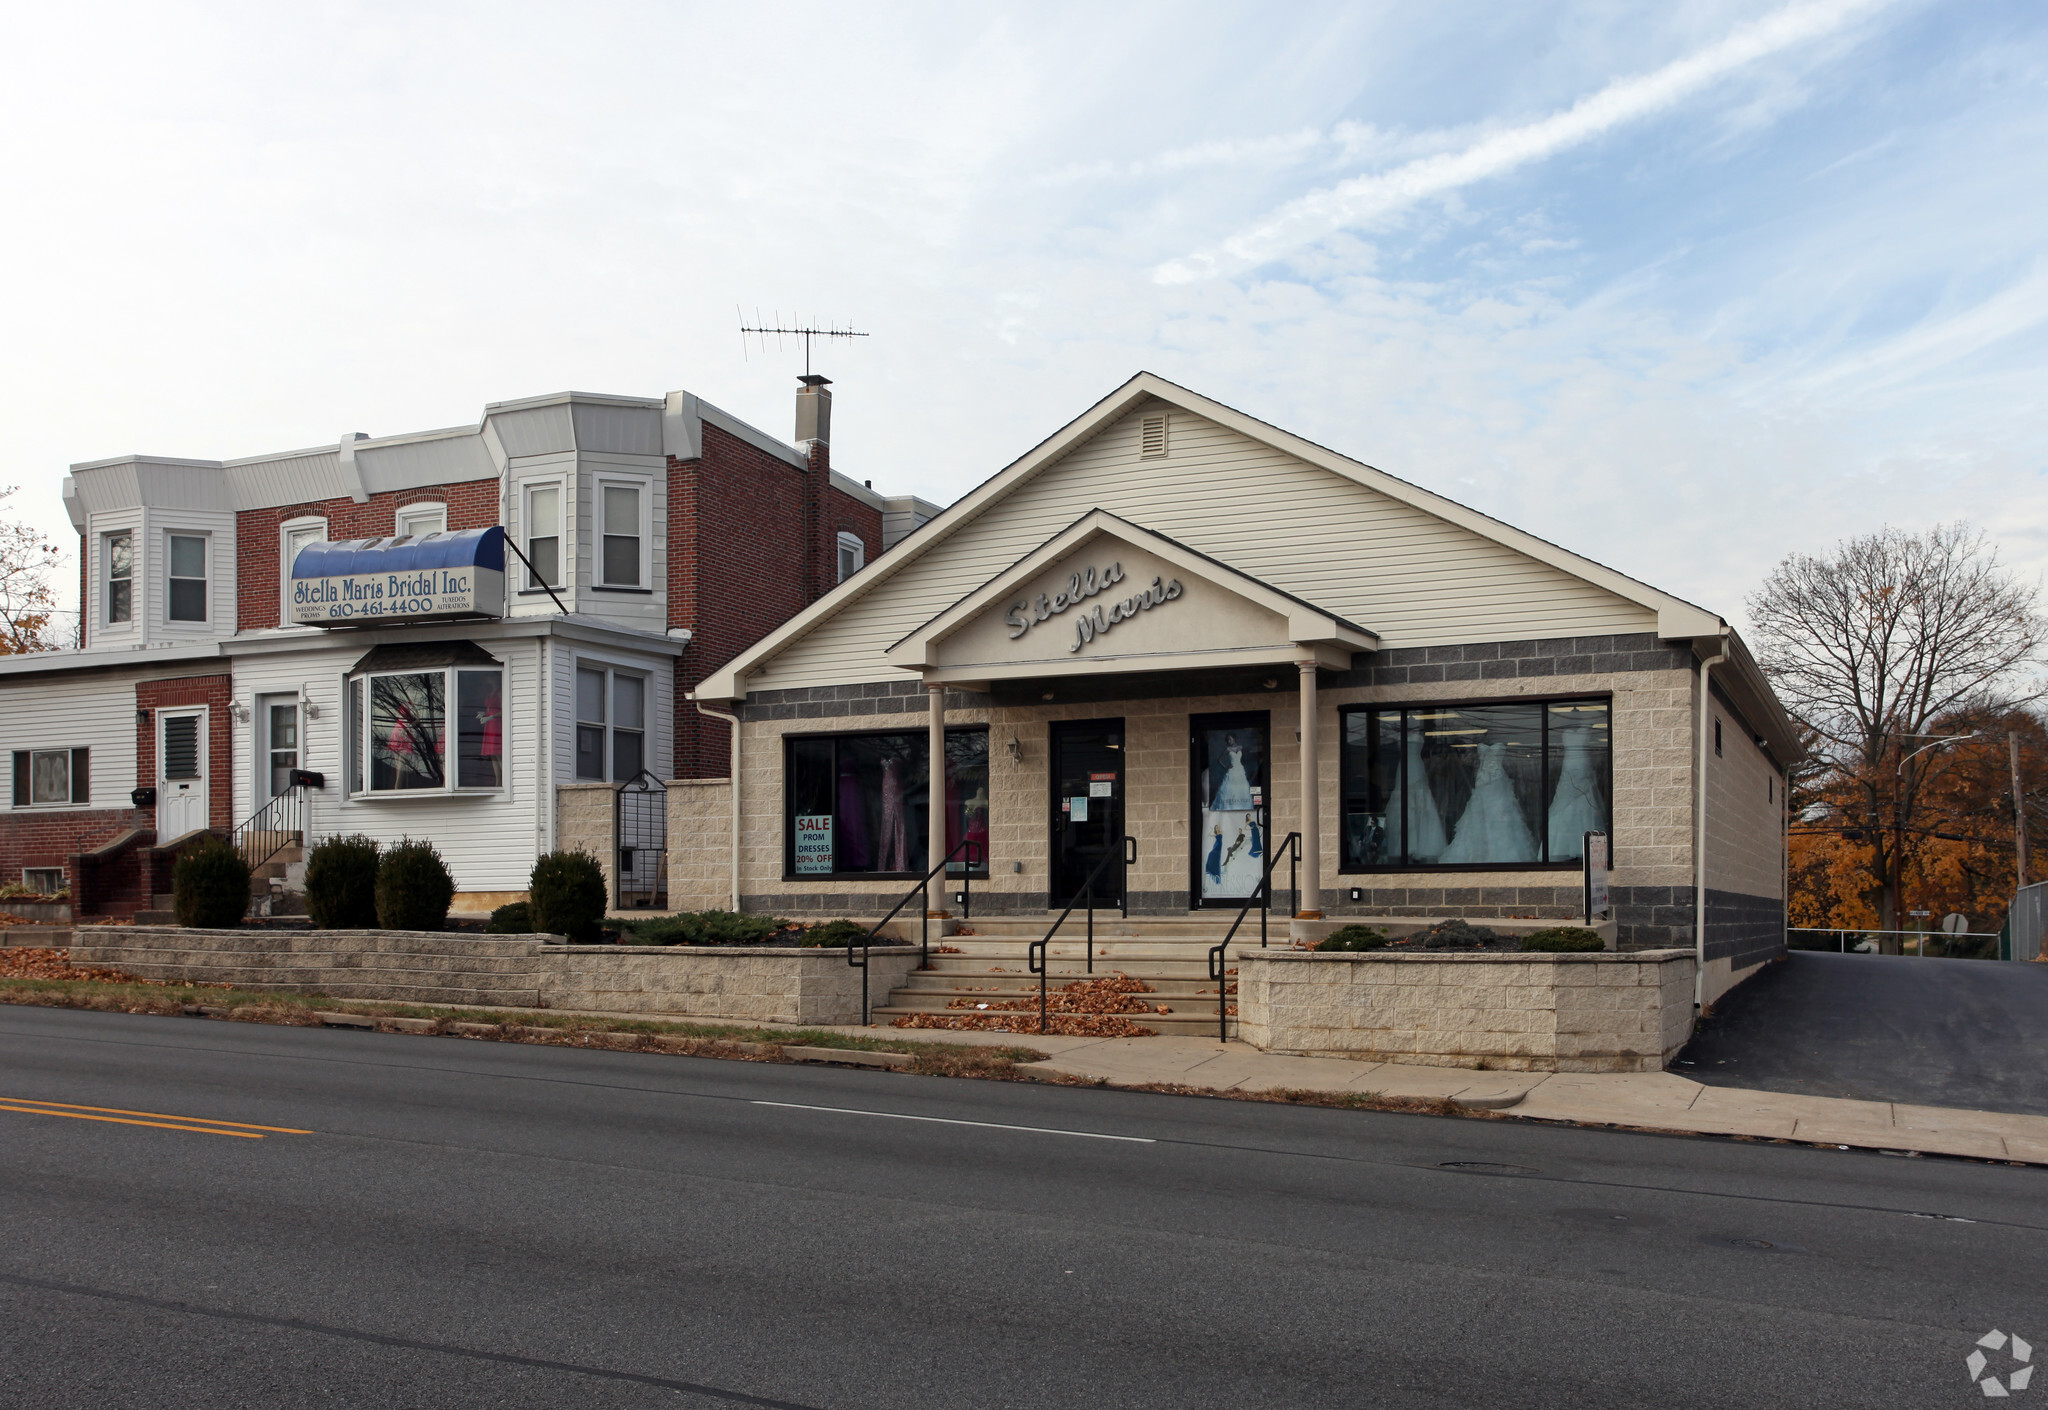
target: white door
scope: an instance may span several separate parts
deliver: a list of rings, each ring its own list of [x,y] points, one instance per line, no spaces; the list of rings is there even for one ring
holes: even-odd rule
[[[161,709],[157,712],[158,730],[157,834],[159,846],[209,825],[208,790],[207,710],[204,706]]]
[[[257,808],[288,791],[291,773],[300,768],[299,710],[296,696],[266,696],[258,698],[256,713],[258,755],[256,765],[257,796],[253,800]]]

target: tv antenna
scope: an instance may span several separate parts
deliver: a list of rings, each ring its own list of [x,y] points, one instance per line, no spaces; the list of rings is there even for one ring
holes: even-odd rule
[[[742,336],[743,358],[747,352],[747,338],[758,337],[765,353],[767,337],[776,336],[778,351],[783,337],[802,337],[805,354],[805,377],[811,376],[811,351],[814,338],[847,339],[869,337],[868,333],[833,326],[817,327],[799,323],[792,327],[782,326],[778,310],[771,323],[763,320],[757,307],[754,326],[748,325],[743,311],[736,305]]]

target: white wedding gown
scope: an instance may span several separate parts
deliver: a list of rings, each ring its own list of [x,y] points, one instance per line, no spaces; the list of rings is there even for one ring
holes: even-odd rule
[[[1552,861],[1567,860],[1581,856],[1585,832],[1606,830],[1605,812],[1599,793],[1590,746],[1591,732],[1583,727],[1564,731],[1564,756],[1550,810],[1548,828],[1549,856]]]
[[[1447,835],[1433,795],[1430,791],[1422,760],[1422,739],[1418,731],[1408,736],[1404,789],[1389,799],[1385,817],[1384,862],[1400,862],[1404,811],[1408,825],[1407,860],[1417,863],[1436,862],[1446,848]],[[1405,810],[1402,791],[1406,794]]]
[[[1479,744],[1478,763],[1471,796],[1456,825],[1452,841],[1439,859],[1445,864],[1531,862],[1537,858],[1536,840],[1527,824],[1504,767],[1505,744]]]

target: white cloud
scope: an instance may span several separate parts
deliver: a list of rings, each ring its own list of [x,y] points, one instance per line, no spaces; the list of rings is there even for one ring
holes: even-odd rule
[[[1232,273],[1267,263],[1342,228],[1364,226],[1425,200],[1502,174],[1667,109],[1719,79],[1776,52],[1829,33],[1885,0],[1808,0],[1744,26],[1717,43],[1645,74],[1619,79],[1562,111],[1539,121],[1493,133],[1460,150],[1418,158],[1388,172],[1363,175],[1290,201],[1256,224],[1224,240],[1218,248],[1169,261],[1154,271],[1158,282],[1172,284]]]

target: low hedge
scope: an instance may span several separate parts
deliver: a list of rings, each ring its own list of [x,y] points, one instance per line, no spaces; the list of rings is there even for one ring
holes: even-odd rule
[[[1379,927],[1357,924],[1340,927],[1315,945],[1318,952],[1362,952],[1385,948],[1389,942],[1386,932]]]
[[[378,927],[404,931],[436,931],[443,930],[455,890],[452,875],[432,842],[407,838],[384,852],[378,864],[374,894]]]
[[[573,943],[592,943],[600,939],[600,930],[609,897],[601,866],[596,859],[581,851],[554,851],[537,859],[529,878],[530,918],[535,931],[563,935]]]
[[[1577,927],[1552,927],[1522,937],[1521,948],[1525,951],[1548,952],[1587,952],[1602,951],[1606,948],[1603,939],[1593,930]]]
[[[238,925],[250,906],[250,868],[237,850],[210,835],[182,852],[174,863],[172,879],[175,917],[180,926],[190,928],[229,928]]]

